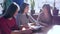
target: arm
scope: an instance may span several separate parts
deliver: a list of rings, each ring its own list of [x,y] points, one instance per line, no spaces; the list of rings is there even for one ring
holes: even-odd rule
[[[38,19],[38,23],[43,26],[48,26],[48,24],[46,24],[46,23],[41,21],[41,19]]]
[[[49,25],[44,22],[42,22],[40,18],[41,18],[40,16],[37,20],[39,24],[44,26],[48,26]]]
[[[44,24],[46,23],[40,21],[39,24],[43,26],[48,26],[48,24]]]
[[[17,24],[16,20],[13,16],[14,20],[14,27],[13,25],[12,30],[19,30],[19,28]]]
[[[19,28],[21,24],[20,16],[19,13],[16,18],[16,23],[18,26]]]
[[[29,16],[29,21],[33,23],[36,23],[36,21],[31,15],[27,15]]]
[[[15,26],[14,24],[13,30],[19,30],[19,28],[16,24],[15,22]]]

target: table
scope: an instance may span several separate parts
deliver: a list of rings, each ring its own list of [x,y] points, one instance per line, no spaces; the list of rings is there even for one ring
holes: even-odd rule
[[[37,32],[32,33],[32,30],[28,30],[22,31],[12,31],[12,33],[10,34],[47,34],[47,32],[48,32],[50,28],[53,28],[50,26],[48,27],[42,28],[43,31]]]
[[[25,31],[18,30],[14,30],[16,31],[12,31],[11,34],[32,34],[32,31],[30,30],[23,30]]]
[[[47,27],[42,28],[42,31],[40,32],[32,33],[35,34],[47,34],[47,32],[53,27],[51,26]]]

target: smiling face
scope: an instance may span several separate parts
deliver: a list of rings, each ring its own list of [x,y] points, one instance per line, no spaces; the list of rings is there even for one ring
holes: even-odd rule
[[[51,14],[51,8],[49,4],[44,4],[46,5],[43,5],[42,9],[43,7],[43,13],[47,14]]]
[[[26,6],[24,10],[24,13],[28,13],[29,9],[29,6]]]
[[[43,9],[43,13],[48,13],[48,10],[45,6]]]

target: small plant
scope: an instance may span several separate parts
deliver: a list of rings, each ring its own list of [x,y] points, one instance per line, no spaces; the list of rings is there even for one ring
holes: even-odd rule
[[[35,1],[34,0],[30,0],[31,6],[31,10],[34,10],[35,5]]]

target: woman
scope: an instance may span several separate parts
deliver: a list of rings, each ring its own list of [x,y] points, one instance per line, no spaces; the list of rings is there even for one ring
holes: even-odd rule
[[[16,18],[17,20],[17,22],[19,26],[22,25],[27,25],[27,24],[31,22],[29,22],[30,20],[33,24],[34,21],[27,15],[29,8],[29,4],[23,3],[20,7],[21,10],[20,11]]]
[[[18,30],[19,29],[17,25],[16,26],[16,21],[14,17],[17,15],[18,11],[18,5],[16,3],[12,3],[8,8],[6,11],[5,15],[4,16],[0,18],[0,26],[1,34],[11,34],[12,30]]]
[[[44,4],[42,8],[43,9],[41,14],[40,15],[39,20],[38,18],[39,22],[45,23],[48,27],[48,25],[52,25],[52,18],[50,6],[49,4]]]
[[[43,28],[42,28],[45,33],[47,33],[47,32],[52,26],[52,18],[50,6],[49,4],[44,4],[42,8],[42,13],[41,13],[39,18],[38,21],[42,23],[39,24],[43,23],[43,25],[48,26]]]

